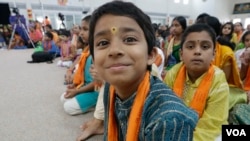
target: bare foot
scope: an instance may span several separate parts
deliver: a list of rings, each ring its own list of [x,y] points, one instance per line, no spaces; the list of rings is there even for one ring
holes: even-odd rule
[[[103,124],[104,121],[103,120],[95,119],[95,118],[83,124],[80,128],[82,129],[82,133],[81,134],[77,139],[77,141],[83,141],[94,135],[103,134],[104,132],[104,124],[103,126],[104,122]]]

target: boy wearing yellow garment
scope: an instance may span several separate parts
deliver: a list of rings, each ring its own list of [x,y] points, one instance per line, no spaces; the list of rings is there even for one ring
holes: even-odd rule
[[[194,24],[186,29],[183,35],[181,43],[181,47],[180,54],[183,61],[175,66],[169,70],[164,79],[164,81],[169,87],[173,89],[176,94],[181,98],[182,98],[185,104],[195,110],[199,115],[199,120],[194,132],[194,136],[193,141],[214,141],[221,133],[221,127],[223,124],[227,124],[228,112],[228,105],[229,87],[226,80],[225,75],[222,70],[215,66],[211,64],[215,54],[215,46],[216,38],[215,34],[211,28],[207,25],[203,24]]]
[[[230,111],[234,105],[241,103],[246,103],[247,99],[247,96],[245,91],[244,90],[242,81],[240,77],[239,70],[236,62],[236,58],[233,51],[226,43],[227,42],[221,42],[221,41],[218,36],[215,48],[216,51],[214,59],[212,63],[224,71],[227,81],[229,85],[229,89],[230,93],[229,98],[229,109]],[[215,32],[217,37],[217,35],[219,35],[221,25],[219,19],[215,17],[211,16],[207,16],[209,17],[204,17],[204,19],[202,23],[204,23],[210,26]]]
[[[156,77],[150,75],[150,69],[156,55],[155,42],[155,37],[150,18],[132,3],[120,1],[112,1],[101,6],[93,12],[90,24],[89,37],[90,52],[93,57],[95,68],[100,75],[106,82],[110,84],[105,86],[104,95],[104,141],[127,141],[162,140],[166,141],[175,140],[192,140],[193,135],[193,131],[196,125],[197,119],[197,114],[189,108],[160,80]]]

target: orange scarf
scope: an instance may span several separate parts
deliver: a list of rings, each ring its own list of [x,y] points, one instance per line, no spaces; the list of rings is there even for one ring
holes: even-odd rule
[[[247,92],[248,91],[250,90],[250,67],[249,65],[247,72],[246,78],[244,84],[244,88]]]
[[[196,91],[190,104],[190,107],[196,111],[199,115],[199,117],[201,117],[203,113],[206,104],[206,100],[208,96],[210,87],[211,87],[212,81],[214,74],[214,70],[213,65],[210,65],[209,69],[207,73],[203,78],[200,83],[199,86]],[[186,67],[183,65],[182,65],[174,83],[173,90],[178,96],[178,97],[182,97],[183,95],[183,90],[185,86],[186,74]]]
[[[150,73],[147,71],[144,77],[137,90],[137,93],[133,103],[129,117],[128,124],[126,139],[126,141],[136,141],[138,140],[139,132],[140,129],[139,129],[141,122],[142,113],[144,104],[146,99],[149,92],[150,86]],[[109,109],[108,132],[108,141],[118,141],[118,130],[116,121],[115,116],[115,106],[114,108],[115,100],[115,90],[113,86],[110,86],[110,90],[109,94],[110,96],[109,105]]]
[[[74,75],[74,79],[73,82],[77,87],[75,88],[79,89],[84,83],[84,77],[83,73],[84,75],[85,64],[87,60],[87,57],[88,59],[90,52],[89,53],[89,48],[87,45],[83,51],[81,55],[81,57],[78,64],[79,64],[78,68]]]

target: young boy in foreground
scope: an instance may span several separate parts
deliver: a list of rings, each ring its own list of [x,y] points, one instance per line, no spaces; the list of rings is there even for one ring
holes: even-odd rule
[[[156,77],[150,75],[150,70],[151,66],[154,61],[156,53],[156,49],[154,48],[155,40],[154,32],[151,26],[150,18],[132,3],[119,1],[113,1],[103,5],[94,11],[92,17],[90,24],[89,39],[90,51],[93,58],[96,69],[102,78],[111,85],[106,85],[104,92],[105,120],[104,127],[104,140],[112,141],[119,140],[135,141],[138,140],[192,140],[194,129],[198,118],[196,113],[190,109],[174,94],[172,90]]]

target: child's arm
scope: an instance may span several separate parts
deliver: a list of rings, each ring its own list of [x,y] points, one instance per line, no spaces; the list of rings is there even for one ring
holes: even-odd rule
[[[93,83],[95,82],[92,82],[78,89],[74,88],[73,89],[69,89],[66,91],[65,98],[71,98],[77,95],[78,94],[90,91],[94,91],[95,84]]]
[[[219,75],[214,76],[213,83],[210,89],[210,92],[206,102],[206,106],[203,113],[198,122],[195,129],[194,134],[194,140],[197,141],[209,140],[213,140],[221,134],[221,125],[226,124],[227,124],[228,115],[229,109],[229,87],[223,73],[219,73],[221,74]]]
[[[76,55],[76,49],[74,45],[71,45],[70,48],[70,52],[69,56],[65,57],[64,60],[64,61],[68,61],[72,60],[73,61]]]
[[[241,62],[241,66],[240,73],[241,80],[244,80],[246,78],[249,65],[250,61],[250,49],[247,48],[242,54],[240,57]]]
[[[78,56],[73,63],[68,69],[66,72],[65,77],[65,81],[68,85],[69,84],[73,82],[73,76],[72,78],[73,74],[73,70],[74,71],[76,66],[79,62],[81,56]]]

